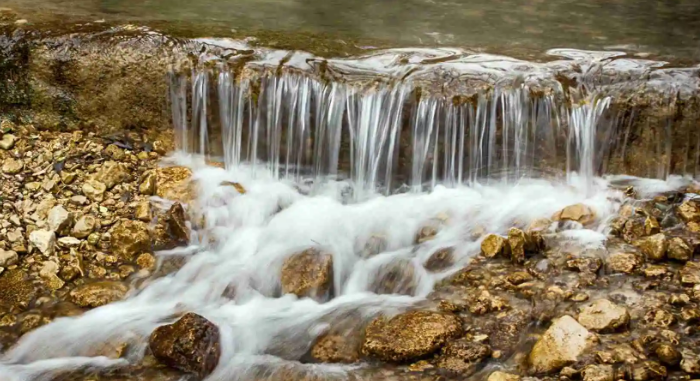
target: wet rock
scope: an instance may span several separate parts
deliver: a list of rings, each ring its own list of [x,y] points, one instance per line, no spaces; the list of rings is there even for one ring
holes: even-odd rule
[[[492,258],[498,255],[505,254],[508,242],[504,237],[494,234],[488,234],[484,239],[481,244],[481,252],[485,257]]]
[[[6,158],[8,159],[4,159],[2,167],[2,172],[6,174],[11,175],[17,174],[21,172],[24,166],[23,160],[11,158]]]
[[[655,348],[655,353],[661,362],[666,365],[671,366],[675,366],[679,364],[682,358],[681,354],[676,348],[669,344],[660,344]]]
[[[700,263],[696,262],[687,262],[683,268],[680,271],[681,282],[684,284],[692,284],[690,285],[700,284]]]
[[[552,224],[551,220],[547,218],[540,218],[533,221],[529,224],[525,230],[526,245],[525,250],[531,252],[535,252],[545,249],[545,244],[544,235]]]
[[[666,237],[663,233],[659,233],[648,237],[643,238],[635,242],[635,246],[639,247],[648,260],[660,261],[665,258],[668,245],[668,241]]]
[[[316,249],[308,249],[300,253],[295,254],[290,257],[284,262],[281,273],[281,283],[284,294],[291,293],[303,297],[321,298],[328,294],[332,285],[333,266],[332,255],[323,253]]]
[[[433,225],[422,226],[416,235],[415,242],[418,244],[431,240],[438,234],[437,226]]]
[[[39,250],[43,254],[47,256],[51,255],[54,253],[56,238],[54,231],[43,230],[36,230],[30,233],[29,238],[31,244]]]
[[[172,242],[175,246],[188,245],[190,238],[190,231],[185,222],[186,218],[184,209],[180,203],[176,201],[167,212],[167,222],[170,234],[171,234],[173,242]]]
[[[413,295],[415,291],[416,285],[415,267],[411,261],[406,259],[399,259],[380,266],[371,285],[371,290],[378,294],[392,294]]]
[[[700,354],[688,348],[684,348],[682,351],[682,359],[680,363],[680,368],[685,372],[694,375],[700,374]]]
[[[518,375],[503,372],[499,371],[493,371],[489,376],[487,380],[488,381],[520,381],[521,377]]]
[[[662,380],[666,379],[667,375],[667,371],[665,367],[656,362],[652,361],[647,361],[642,363],[637,364],[632,367],[631,378],[634,381],[641,381]]]
[[[361,342],[352,336],[334,334],[322,335],[317,341],[312,348],[311,355],[316,361],[328,363],[353,363],[359,360]]]
[[[88,215],[84,215],[79,218],[73,227],[71,232],[72,236],[82,239],[88,237],[96,228],[98,224],[98,220],[94,216]]]
[[[58,234],[62,234],[66,232],[70,227],[71,221],[71,217],[68,211],[63,207],[63,206],[59,205],[54,207],[50,210],[48,214],[48,218],[47,222],[50,230]]]
[[[532,372],[537,373],[549,373],[560,369],[565,366],[575,363],[583,353],[587,351],[596,342],[596,337],[574,319],[566,314],[554,322],[550,327],[536,343],[530,353],[528,359]]]
[[[130,176],[129,170],[127,169],[126,165],[112,161],[108,161],[103,164],[92,179],[103,184],[104,184],[107,190],[111,189],[115,186],[129,180]]]
[[[626,308],[617,305],[606,299],[600,299],[593,302],[581,310],[577,321],[586,328],[593,331],[604,332],[614,331],[627,326],[630,320],[630,316]]]
[[[651,235],[658,234],[661,230],[661,228],[658,221],[655,217],[651,216],[647,216],[644,223],[644,230],[646,235]]]
[[[0,267],[5,267],[13,265],[17,263],[18,259],[18,254],[14,251],[8,250],[8,251],[1,249],[0,250]]]
[[[568,260],[567,259],[566,266],[567,269],[586,273],[594,273],[598,271],[602,266],[602,262],[599,258],[595,257],[582,257]]]
[[[520,272],[516,272],[509,274],[506,278],[506,280],[510,283],[517,286],[518,285],[531,281],[535,278],[527,272],[523,271],[518,271]]]
[[[7,150],[9,150],[13,148],[17,139],[14,135],[10,134],[4,134],[0,140],[0,149]]]
[[[87,180],[82,187],[82,191],[85,196],[91,200],[99,202],[103,200],[105,191],[108,189],[105,184],[95,180]]]
[[[45,261],[40,271],[40,277],[44,280],[44,284],[51,290],[57,290],[61,288],[65,285],[64,281],[58,277],[59,266],[56,262],[50,261]]]
[[[614,370],[613,366],[609,365],[593,365],[593,364],[585,367],[581,372],[583,381],[614,381]]]
[[[666,328],[670,326],[675,323],[675,318],[673,314],[665,310],[661,309],[654,309],[647,312],[644,316],[644,322],[649,325],[661,328]]]
[[[621,273],[630,274],[640,267],[642,263],[641,259],[634,253],[630,253],[618,252],[610,255],[607,259],[606,263],[608,271],[615,273]]]
[[[111,234],[111,245],[113,253],[126,260],[130,261],[134,259],[137,254],[151,251],[151,242],[148,227],[145,223],[139,221],[127,220],[123,220],[114,228]]]
[[[139,193],[143,195],[152,195],[156,193],[156,176],[155,172],[147,172],[144,176],[139,186]]]
[[[137,259],[136,258],[136,263],[140,268],[150,270],[154,269],[156,265],[156,259],[152,254],[148,253],[144,253],[144,254],[139,255]]]
[[[27,274],[21,270],[8,270],[0,274],[0,305],[5,305],[9,307],[17,307],[26,308],[36,294],[36,290],[28,278]]]
[[[691,259],[693,254],[693,250],[691,248],[686,242],[685,240],[679,237],[674,237],[669,240],[667,252],[668,258],[680,261],[685,262]]]
[[[120,282],[110,281],[100,281],[79,286],[70,292],[70,295],[72,302],[81,307],[88,308],[95,308],[123,299],[129,288]]]
[[[512,354],[525,331],[532,321],[532,317],[530,312],[525,310],[515,309],[499,314],[493,318],[489,318],[483,328],[484,333],[489,335],[489,342],[493,350],[500,352],[506,357]]]
[[[510,228],[508,234],[508,242],[510,249],[511,255],[511,259],[514,263],[519,264],[523,264],[525,260],[525,235],[523,231],[519,229],[515,228]]]
[[[427,270],[431,271],[436,272],[442,271],[450,267],[454,264],[454,248],[450,247],[440,249],[433,253],[425,263],[424,266]]]
[[[178,166],[173,167],[159,168],[156,171],[156,195],[165,199],[187,203],[195,198],[195,189],[191,181],[192,172],[189,168]]]
[[[442,349],[440,355],[436,364],[439,368],[444,369],[452,373],[459,374],[465,377],[474,373],[477,369],[477,367],[482,360],[491,355],[491,350],[487,345],[463,339],[448,342]]]
[[[135,218],[141,221],[145,222],[149,222],[153,219],[152,218],[150,203],[149,201],[145,201],[138,203],[135,209]]]
[[[680,218],[686,223],[693,222],[700,222],[700,206],[697,201],[692,200],[688,200],[679,205],[677,209],[677,213]]]
[[[596,217],[594,211],[589,207],[583,204],[575,204],[566,207],[561,210],[557,212],[552,216],[552,220],[557,221],[573,221],[578,222],[584,225],[588,225],[594,222]]]
[[[435,352],[449,340],[462,335],[462,322],[457,316],[450,314],[426,311],[412,311],[395,316],[388,320],[382,317],[376,319],[370,323],[366,330],[362,351],[367,355],[386,361],[402,362],[422,357]]]

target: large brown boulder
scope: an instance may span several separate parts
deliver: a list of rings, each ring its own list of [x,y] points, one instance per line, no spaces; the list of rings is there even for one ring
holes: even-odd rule
[[[687,223],[692,222],[700,222],[700,206],[697,202],[693,200],[689,200],[679,205],[677,209],[677,213],[680,218]]]
[[[316,249],[312,248],[293,255],[284,262],[281,273],[281,281],[283,292],[286,294],[291,293],[301,297],[323,298],[329,292],[332,285],[333,271],[333,263],[331,254],[323,253]]]
[[[218,327],[203,317],[193,313],[187,313],[174,323],[161,326],[155,329],[149,339],[149,347],[155,358],[164,364],[189,373],[193,373],[202,378],[210,374],[218,364],[221,353],[220,336]]]
[[[113,253],[128,261],[133,260],[139,254],[151,251],[151,240],[148,225],[140,221],[130,220],[122,220],[113,230],[111,234],[111,245]]]
[[[450,339],[461,336],[463,331],[461,319],[455,315],[428,311],[410,311],[396,316],[390,319],[380,317],[372,321],[368,326],[365,333],[365,338],[362,349],[364,354],[386,361],[402,362],[422,357],[435,352],[439,349]]]
[[[666,256],[666,252],[668,248],[668,241],[666,237],[663,233],[659,233],[637,240],[634,244],[639,247],[648,260],[659,261],[663,260]]]

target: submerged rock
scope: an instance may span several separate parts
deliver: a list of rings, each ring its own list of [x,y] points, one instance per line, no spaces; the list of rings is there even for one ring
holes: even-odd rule
[[[593,364],[585,367],[581,373],[583,381],[613,381],[615,378],[614,369],[612,365],[593,365]]]
[[[484,239],[481,244],[481,252],[485,257],[492,258],[498,255],[501,255],[505,253],[507,249],[508,241],[504,237],[494,234],[488,234]]]
[[[450,339],[462,335],[462,322],[460,318],[451,314],[426,311],[412,311],[395,316],[390,319],[380,317],[371,322],[366,330],[362,351],[367,355],[375,357],[385,361],[403,362],[422,357],[435,352]]]
[[[218,327],[203,317],[193,313],[187,313],[174,323],[158,327],[154,330],[149,339],[149,347],[155,358],[167,365],[186,372],[196,374],[199,378],[203,378],[210,374],[217,366],[221,355],[220,335]]]
[[[472,374],[476,371],[479,364],[486,358],[491,355],[491,350],[488,345],[471,341],[461,339],[454,341],[448,342],[442,349],[436,364],[439,368],[444,369],[452,373],[459,374],[466,377]]]
[[[76,288],[70,292],[71,300],[78,306],[86,308],[95,308],[123,299],[128,290],[127,286],[119,282],[113,281],[101,281],[83,285]]]
[[[632,274],[636,270],[642,265],[642,261],[636,254],[632,253],[618,252],[610,255],[607,259],[606,263],[608,271],[615,273],[619,273]]]
[[[25,272],[20,270],[9,270],[0,274],[0,305],[4,305],[10,307],[26,308],[31,300],[35,297],[36,291],[30,280]]]
[[[691,259],[693,255],[693,251],[689,245],[687,244],[685,240],[679,237],[674,237],[669,240],[668,245],[667,254],[670,259],[679,260],[677,261],[685,262]]]
[[[586,328],[593,331],[607,332],[616,330],[626,326],[629,322],[630,316],[628,312],[624,307],[618,306],[606,299],[598,299],[582,309],[577,321]]]
[[[352,335],[328,334],[320,337],[313,346],[311,351],[311,355],[316,361],[330,363],[353,363],[359,360],[361,341]]]
[[[415,268],[412,262],[406,259],[399,259],[380,266],[369,289],[378,294],[392,294],[413,295],[417,286]]]
[[[323,253],[316,249],[312,248],[291,256],[284,262],[281,273],[281,280],[282,288],[284,293],[291,293],[301,297],[323,298],[329,291],[332,284],[333,268],[332,255]]]
[[[536,343],[530,353],[528,359],[532,372],[539,374],[553,372],[576,362],[582,354],[592,346],[596,340],[595,335],[591,334],[587,329],[570,316],[566,315],[555,321]]]
[[[452,266],[455,260],[454,255],[454,248],[450,247],[444,248],[438,250],[430,256],[423,266],[430,271],[437,272],[442,271]]]

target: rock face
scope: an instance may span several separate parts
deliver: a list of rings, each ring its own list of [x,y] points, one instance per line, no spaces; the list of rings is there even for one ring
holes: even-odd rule
[[[76,288],[70,292],[71,299],[78,306],[86,308],[94,308],[123,299],[129,288],[120,282],[108,281],[101,281],[83,285]]]
[[[498,255],[506,252],[508,245],[508,241],[504,237],[494,234],[488,234],[484,239],[481,244],[481,252],[485,257],[490,258],[494,257]]]
[[[577,321],[586,328],[593,331],[604,332],[614,331],[626,326],[629,322],[630,316],[628,312],[624,307],[618,306],[606,299],[598,299],[582,309]]]
[[[145,223],[138,221],[126,220],[119,223],[112,232],[111,237],[111,244],[113,253],[127,260],[132,260],[139,254],[146,252],[150,252],[151,248],[151,242],[148,227]]]
[[[589,207],[583,204],[575,204],[566,207],[561,210],[557,212],[552,216],[552,220],[557,221],[573,221],[578,222],[584,225],[588,225],[595,221],[596,216],[593,210]]]
[[[529,355],[528,359],[532,372],[540,374],[553,372],[573,363],[576,362],[583,353],[592,346],[596,339],[589,331],[570,316],[565,315],[554,322],[550,327],[536,343]]]
[[[315,249],[308,249],[300,253],[295,254],[290,257],[284,262],[281,273],[281,281],[283,292],[295,294],[300,297],[307,297],[320,298],[326,295],[329,291],[332,284],[333,268],[332,255],[322,253]]]
[[[645,255],[647,259],[656,261],[660,261],[664,259],[666,255],[666,251],[668,247],[668,241],[666,237],[663,233],[659,233],[648,237],[643,238],[635,242],[635,245],[639,247]]]
[[[30,234],[29,239],[33,246],[37,248],[41,253],[47,256],[53,254],[56,237],[54,231],[42,230],[35,230]]]
[[[403,362],[428,355],[438,350],[450,339],[460,336],[463,332],[461,319],[456,315],[426,311],[413,311],[398,315],[388,320],[382,317],[376,319],[370,323],[366,330],[362,351],[367,355],[375,357],[385,361]]]
[[[149,346],[155,358],[167,365],[189,373],[193,373],[203,378],[210,374],[218,364],[221,353],[220,340],[220,335],[218,327],[203,317],[193,313],[187,313],[174,323],[161,326],[154,330],[149,339]]]

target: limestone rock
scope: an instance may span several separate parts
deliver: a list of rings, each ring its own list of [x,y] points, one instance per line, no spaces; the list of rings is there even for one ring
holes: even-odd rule
[[[152,195],[156,193],[156,176],[155,172],[150,171],[145,173],[143,178],[139,186],[139,193],[143,195]]]
[[[700,374],[700,354],[696,353],[689,349],[682,349],[682,359],[680,363],[680,366],[683,371],[690,374],[696,375]]]
[[[148,201],[144,201],[139,203],[138,203],[135,209],[135,218],[141,221],[146,222],[150,222],[152,219],[151,209],[150,202]]]
[[[686,223],[693,222],[700,222],[700,206],[696,201],[692,200],[688,200],[679,205],[677,209],[677,213],[680,218]]]
[[[587,366],[583,369],[582,374],[583,381],[614,381],[614,370],[612,365],[592,365]]]
[[[379,267],[370,288],[373,291],[377,294],[392,294],[413,295],[417,286],[416,282],[415,267],[413,263],[407,259],[398,259],[385,264]]]
[[[20,270],[9,270],[0,274],[0,305],[6,305],[10,307],[19,307],[26,308],[37,292],[25,272]]]
[[[552,220],[557,221],[573,221],[578,222],[584,225],[590,224],[594,222],[596,217],[594,211],[589,207],[583,204],[575,204],[566,207],[561,210],[557,212],[552,216]]]
[[[320,337],[314,345],[311,351],[311,355],[316,361],[328,363],[353,363],[359,361],[359,348],[361,343],[353,336],[333,334],[328,334]]]
[[[436,364],[440,368],[455,374],[460,374],[465,377],[474,373],[479,363],[487,357],[491,355],[491,350],[488,346],[484,344],[463,339],[448,342],[441,350],[441,353]]]
[[[674,237],[669,240],[667,254],[670,259],[686,262],[691,259],[693,255],[693,251],[691,247],[687,244],[685,240],[679,237]]]
[[[50,230],[59,234],[65,233],[70,227],[71,221],[71,217],[68,211],[61,205],[57,205],[50,210],[48,214],[48,224]]]
[[[107,190],[111,189],[115,186],[129,180],[130,176],[129,170],[127,169],[126,165],[112,161],[108,161],[103,164],[93,178],[94,180],[104,184]]]
[[[488,381],[520,381],[521,377],[518,375],[503,372],[499,371],[493,371],[489,376],[487,380]]]
[[[193,313],[187,313],[174,323],[161,326],[154,330],[149,339],[149,346],[155,358],[167,365],[186,372],[195,374],[203,378],[210,374],[217,366],[221,355],[220,336],[218,327],[203,317]]]
[[[685,284],[700,284],[700,263],[696,262],[687,262],[683,268],[680,271],[681,282]]]
[[[79,286],[70,292],[71,300],[78,306],[86,308],[94,308],[123,299],[129,288],[120,282],[110,281],[100,281]]]
[[[661,230],[660,225],[658,221],[655,217],[651,216],[647,216],[644,223],[644,230],[646,235],[651,235],[658,234]]]
[[[89,215],[85,215],[80,217],[74,225],[71,233],[74,237],[82,239],[87,237],[94,231],[98,224],[98,221],[96,217]]]
[[[675,348],[671,345],[667,344],[661,344],[656,347],[654,352],[663,364],[671,366],[675,366],[679,364],[682,360],[682,356],[680,352]]]
[[[511,259],[513,263],[520,264],[524,263],[525,259],[525,245],[526,241],[524,232],[522,230],[515,228],[510,228],[508,234],[508,242],[510,249],[511,255]]]
[[[454,315],[450,314],[426,311],[412,311],[395,316],[388,320],[382,317],[376,319],[370,323],[366,330],[362,350],[364,354],[378,358],[384,361],[393,361],[397,362],[406,361],[422,357],[435,352],[449,340],[462,335],[462,324],[461,319]]]
[[[666,237],[663,233],[659,233],[648,237],[645,237],[635,242],[635,246],[639,247],[646,257],[648,259],[656,261],[660,261],[665,258],[668,245],[668,241]]]
[[[486,257],[491,258],[497,256],[495,255],[504,254],[507,250],[507,241],[504,237],[494,234],[488,234],[484,239],[481,244],[481,253]]]
[[[111,234],[111,245],[113,253],[126,260],[133,260],[137,254],[151,251],[151,241],[148,226],[144,222],[129,220],[124,220],[115,226]]]
[[[189,168],[178,166],[173,167],[159,168],[156,171],[156,195],[165,199],[187,203],[194,199],[195,195],[195,190],[194,185],[191,180],[192,173]]]
[[[55,233],[53,231],[43,230],[36,230],[30,233],[29,239],[32,245],[38,249],[41,253],[48,256],[53,254],[55,248],[54,247],[56,239]]]
[[[610,255],[607,259],[606,263],[608,271],[615,273],[621,273],[630,274],[640,267],[642,263],[641,259],[633,253],[618,252]]]
[[[18,254],[14,251],[8,251],[1,249],[0,250],[0,267],[5,267],[13,265],[17,263],[18,259]]]
[[[70,237],[62,237],[57,240],[58,245],[65,248],[78,247],[82,241],[77,238],[73,237],[68,236]]]
[[[554,322],[550,327],[536,343],[530,353],[528,358],[531,369],[534,373],[549,373],[576,362],[582,354],[592,346],[596,340],[596,337],[574,319],[566,314]]]
[[[110,144],[105,148],[104,153],[113,159],[119,161],[124,159],[125,155],[124,150],[113,144]]]
[[[606,332],[614,331],[626,326],[629,322],[630,316],[626,308],[617,305],[606,299],[600,299],[593,302],[581,310],[577,321],[586,328],[593,331]]]
[[[180,203],[176,201],[167,212],[167,219],[168,227],[173,239],[175,246],[188,245],[190,238],[190,231],[186,224],[185,210]]]
[[[332,286],[333,266],[332,255],[323,253],[315,249],[308,249],[300,253],[295,254],[290,257],[284,262],[281,273],[281,283],[284,294],[293,293],[300,297],[305,297],[320,298],[327,294]]]
[[[104,183],[94,180],[87,180],[82,187],[82,191],[85,196],[91,200],[99,202],[103,200],[104,194],[107,189],[106,185]]]
[[[667,376],[667,371],[665,367],[653,361],[648,361],[636,364],[632,367],[631,376],[632,381],[646,381],[661,380],[665,380]]]
[[[18,159],[10,158],[6,158],[8,159],[4,159],[2,167],[2,172],[6,174],[11,175],[17,174],[23,170],[24,164],[22,160]]]
[[[525,234],[526,242],[525,249],[526,251],[535,252],[545,249],[545,244],[544,235],[552,224],[552,220],[545,218],[540,218],[535,220],[534,220],[529,224],[525,230]]]
[[[9,150],[13,148],[16,141],[17,140],[15,136],[11,134],[4,134],[0,140],[0,149],[7,150]]]

